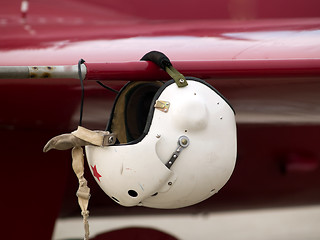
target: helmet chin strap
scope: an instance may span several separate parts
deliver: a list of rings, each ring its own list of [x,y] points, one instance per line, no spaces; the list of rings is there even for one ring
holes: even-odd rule
[[[87,181],[84,176],[84,160],[83,151],[82,147],[78,146],[74,146],[72,150],[72,160],[73,158],[72,165],[73,169],[79,181],[79,186],[78,190],[76,194],[78,198],[78,202],[81,209],[81,213],[83,217],[83,221],[85,233],[84,240],[88,240],[89,238],[89,222],[88,224],[89,211],[87,210],[90,197],[90,189],[87,185]]]
[[[79,186],[78,190],[76,194],[78,198],[78,202],[81,209],[81,213],[83,217],[84,229],[85,231],[84,240],[89,240],[89,229],[88,218],[89,216],[88,205],[90,197],[90,189],[87,185],[87,181],[84,176],[84,156],[82,147],[87,145],[100,146],[104,146],[113,145],[116,140],[116,136],[106,131],[92,131],[78,125],[78,129],[70,134],[63,134],[55,137],[48,141],[43,150],[45,152],[46,152],[52,149],[62,150],[66,150],[72,148],[72,167],[77,177],[79,182]]]

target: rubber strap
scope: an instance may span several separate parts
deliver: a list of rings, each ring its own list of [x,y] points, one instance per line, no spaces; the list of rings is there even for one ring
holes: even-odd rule
[[[140,60],[145,61],[150,61],[154,63],[167,72],[173,79],[179,88],[180,87],[184,87],[188,85],[188,84],[185,77],[172,66],[172,64],[169,59],[166,55],[160,52],[156,51],[151,51],[143,56]]]
[[[160,52],[156,51],[151,51],[144,55],[140,60],[143,61],[151,61],[157,65],[164,70],[166,70],[166,66],[167,67],[173,66],[172,65],[168,57],[164,54]]]

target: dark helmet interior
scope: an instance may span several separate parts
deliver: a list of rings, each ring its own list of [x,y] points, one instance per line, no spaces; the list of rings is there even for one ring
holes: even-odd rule
[[[117,97],[112,111],[107,130],[117,134],[117,139],[120,144],[124,144],[132,142],[140,138],[142,135],[146,126],[147,121],[150,109],[154,96],[163,84],[164,83],[158,82],[130,82],[122,88]]]

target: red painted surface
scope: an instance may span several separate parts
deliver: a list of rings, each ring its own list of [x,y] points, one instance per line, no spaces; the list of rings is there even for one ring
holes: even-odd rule
[[[303,204],[318,204],[320,200],[318,163],[320,156],[318,145],[319,127],[319,100],[320,17],[318,0],[298,1],[227,0],[174,2],[134,1],[71,0],[65,1],[31,0],[25,19],[21,18],[20,1],[0,2],[0,65],[55,65],[76,64],[80,58],[85,59],[92,78],[99,77],[100,72],[105,72],[106,61],[113,63],[107,77],[124,81],[104,82],[114,88],[119,89],[129,77],[144,77],[143,68],[147,68],[155,74],[163,76],[161,72],[147,63],[135,63],[149,50],[163,51],[176,65],[178,70],[188,63],[181,61],[199,61],[187,66],[192,76],[202,66],[207,73],[198,77],[211,77],[208,81],[230,100],[239,117],[246,116],[246,123],[238,124],[238,135],[239,149],[237,167],[230,181],[221,192],[207,201],[193,207],[172,212],[192,212],[259,207],[283,206]],[[69,152],[56,152],[42,153],[42,148],[50,137],[76,129],[79,115],[80,83],[76,80],[66,79],[0,80],[0,102],[1,106],[0,125],[0,142],[4,173],[0,176],[4,187],[3,216],[5,220],[6,239],[50,239],[55,221],[59,214],[69,216],[79,212],[75,194],[77,182],[71,168],[71,161]],[[94,82],[85,81],[84,126],[94,129],[104,129],[116,94],[104,90]],[[103,194],[86,168],[90,186],[93,191],[90,206],[92,215],[106,214],[97,209],[106,209],[107,214],[149,213],[158,214],[158,210],[135,208],[128,209],[116,205]],[[282,122],[265,123],[275,112],[277,116],[284,113]],[[285,159],[293,171],[288,171],[285,175],[281,168]],[[292,159],[292,155],[313,156],[305,160]],[[297,163],[301,166],[308,171],[297,171]],[[103,63],[94,69],[89,63]],[[264,67],[272,70],[263,74]],[[306,169],[305,164],[314,166]],[[260,115],[259,122],[255,117]]]
[[[50,29],[44,28],[42,24],[37,21],[25,24],[17,22],[12,26],[5,20],[6,24],[0,27],[2,31],[0,47],[5,65],[39,65],[76,64],[81,57],[89,62],[137,61],[147,52],[151,50],[157,50],[165,52],[171,60],[201,60],[274,59],[291,59],[318,58],[319,46],[319,30],[320,18],[310,20],[296,19],[279,21],[265,20],[248,21],[212,20],[190,20],[186,22],[174,21],[152,23],[148,22],[134,23],[122,22],[102,23],[98,25],[82,26],[74,25],[66,20],[61,26]],[[29,29],[35,29],[31,34]]]

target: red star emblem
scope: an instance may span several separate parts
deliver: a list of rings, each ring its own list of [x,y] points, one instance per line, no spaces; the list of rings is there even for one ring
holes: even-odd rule
[[[98,172],[96,168],[96,165],[93,166],[95,167],[91,166],[93,173],[94,177],[96,177],[100,183],[100,177],[102,177]]]

